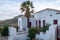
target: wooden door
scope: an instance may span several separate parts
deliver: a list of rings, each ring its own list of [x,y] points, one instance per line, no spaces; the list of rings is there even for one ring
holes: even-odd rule
[[[57,40],[60,40],[60,26],[58,26],[57,29]]]
[[[29,27],[31,27],[31,22],[29,22]]]
[[[37,19],[36,21],[36,28],[37,26]]]
[[[43,20],[43,27],[45,27],[45,20]]]
[[[39,20],[39,27],[41,27],[41,20]]]

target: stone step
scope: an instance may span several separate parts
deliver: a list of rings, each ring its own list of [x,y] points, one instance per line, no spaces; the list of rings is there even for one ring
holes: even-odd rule
[[[27,31],[23,31],[21,32],[17,32],[17,35],[25,34],[29,33]]]

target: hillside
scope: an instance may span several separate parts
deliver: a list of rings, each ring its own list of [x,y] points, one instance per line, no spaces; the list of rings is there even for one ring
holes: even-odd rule
[[[17,28],[18,24],[18,18],[24,15],[19,15],[11,19],[3,20],[5,21],[0,21],[0,26],[2,26],[6,24],[16,26]]]

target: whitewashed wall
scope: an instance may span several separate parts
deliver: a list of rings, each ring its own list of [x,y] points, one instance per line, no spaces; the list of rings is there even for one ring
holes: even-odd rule
[[[53,24],[53,20],[58,20],[58,24],[60,24],[60,14],[55,14],[60,12],[53,10],[48,10],[50,9],[42,11],[36,13],[35,15],[34,13],[34,18],[30,18],[30,22],[32,23],[32,26],[36,26],[36,20],[39,21],[37,20],[41,20],[41,26],[43,26],[43,20],[47,21],[46,22],[46,24]],[[21,29],[22,31],[23,27],[27,28],[27,18],[23,17],[22,17],[18,19],[18,23],[19,31]],[[53,16],[50,16],[51,15]]]
[[[15,39],[17,32],[16,33],[16,28],[10,27],[9,28],[9,33],[8,40],[12,40]]]
[[[31,27],[36,27],[36,19],[34,18],[30,18],[30,20],[29,20],[31,23]]]
[[[32,26],[36,26],[36,20],[41,20],[41,25],[43,26],[43,22],[42,21],[45,20],[46,22],[47,23],[52,25],[48,28],[50,29],[46,31],[46,34],[40,33],[40,35],[38,35],[35,37],[40,39],[47,40],[55,40],[56,33],[55,35],[56,27],[58,26],[54,25],[53,24],[53,20],[58,20],[58,24],[60,24],[60,14],[55,14],[59,12],[58,11],[48,10],[44,10],[46,11],[37,12],[39,13],[34,14],[34,18],[30,18],[30,22],[32,22]],[[23,27],[27,28],[27,19],[25,18],[19,18],[18,21],[19,30],[23,30]],[[50,16],[51,15],[53,16]],[[23,34],[23,36],[24,36],[24,35]],[[52,37],[51,38],[51,36],[52,36]]]
[[[56,29],[57,25],[52,25],[49,27],[49,31],[48,29],[44,35],[42,31],[40,34],[41,35],[37,35],[35,36],[39,39],[46,40],[56,40]]]
[[[22,28],[28,29],[27,26],[27,18],[23,17],[25,18],[20,18],[18,19],[18,23],[19,31],[22,31],[24,29]],[[39,25],[39,20],[41,19],[37,18],[29,18],[29,20],[31,23],[31,27],[36,27],[36,21],[38,21],[37,25]],[[41,27],[43,27],[43,20],[41,20]]]
[[[22,28],[27,28],[27,18],[20,18],[19,17],[18,22],[19,31],[22,31],[24,29]]]
[[[60,17],[59,19],[60,15],[60,14],[56,14],[56,13],[60,13],[60,12],[59,12],[55,10],[52,10],[48,9],[43,11],[37,12],[38,13],[34,14],[35,16],[33,17],[38,18],[41,20],[45,20],[47,22],[45,23],[53,24],[53,20],[58,20],[58,24],[60,24]],[[50,16],[51,15],[53,16]]]
[[[23,30],[23,28],[26,28],[27,30],[27,18],[23,17],[25,18],[19,18],[18,20],[18,24],[19,30]],[[34,27],[36,27],[36,19],[34,18],[30,18],[29,22],[30,21],[31,22],[31,26]]]
[[[36,34],[36,39],[39,39],[39,40],[56,40],[56,27],[57,27],[57,25],[52,25],[49,27],[49,30],[47,30],[45,34],[43,34],[43,32],[40,32],[40,35]],[[28,32],[25,33],[25,32],[23,32],[21,33],[21,32],[16,32],[14,28],[11,29],[10,27],[10,40],[25,40],[28,39],[27,34],[28,34]],[[14,31],[13,30],[14,30]],[[17,33],[17,34],[16,34]],[[20,33],[20,34],[19,34]]]

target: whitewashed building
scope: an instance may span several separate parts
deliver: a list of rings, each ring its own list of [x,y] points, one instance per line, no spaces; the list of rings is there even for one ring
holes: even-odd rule
[[[56,9],[45,8],[47,9],[42,10],[35,13],[33,14],[33,17],[30,17],[29,24],[31,27],[42,27],[45,26],[46,24],[55,25],[59,26],[58,29],[59,30],[59,27],[60,27],[60,10],[56,10]],[[27,27],[27,18],[26,17],[22,17],[18,19],[18,27],[19,27],[19,31],[21,31],[22,30],[23,31],[23,30],[28,30],[28,27]],[[60,35],[60,31],[57,31],[57,27],[55,28],[56,30],[53,30],[56,31],[57,33],[54,32],[55,34],[57,34],[55,35],[57,37],[56,35]],[[51,31],[51,28],[50,28],[50,31]],[[53,27],[52,28],[53,28]],[[53,32],[53,31],[52,32]],[[58,33],[59,32],[59,33]]]
[[[29,18],[29,23],[30,27],[43,27],[47,24],[50,24],[49,29],[48,31],[47,29],[45,34],[42,33],[44,32],[40,32],[39,36],[37,33],[36,35],[36,39],[43,40],[60,40],[60,30],[59,32],[60,28],[60,10],[57,10],[48,8],[43,10],[42,10],[33,14],[34,15]],[[8,40],[25,40],[29,37],[27,37],[28,31],[27,22],[27,18],[25,17],[20,17],[22,18],[18,18],[18,26],[19,28],[18,33],[15,28],[11,27],[9,29],[9,35]]]
[[[29,21],[31,22],[29,22],[31,27],[41,26],[41,27],[46,25],[47,24],[51,24],[49,25],[54,24],[55,24],[59,25],[60,23],[60,11],[58,10],[48,8],[46,9],[45,9],[35,13],[36,14],[33,14],[34,17],[33,18],[31,17]],[[20,29],[27,28],[27,18],[23,17],[22,17],[18,19],[18,25]]]

